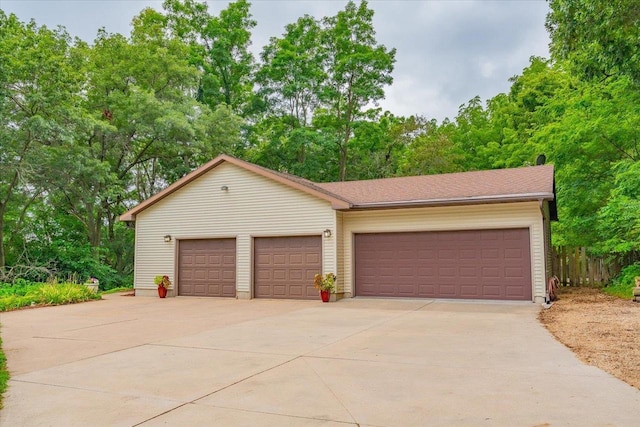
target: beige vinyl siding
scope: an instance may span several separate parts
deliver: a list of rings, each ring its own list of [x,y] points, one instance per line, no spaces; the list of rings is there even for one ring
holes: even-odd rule
[[[343,212],[336,212],[336,229],[335,233],[336,237],[336,246],[337,264],[336,262],[337,269],[335,273],[337,275],[336,292],[341,295],[344,291],[344,279],[345,275],[344,260],[344,248],[343,217]]]
[[[344,253],[344,266],[343,283],[345,296],[353,295],[354,268],[353,251],[353,237],[355,233],[382,232],[425,231],[519,228],[529,228],[530,234],[533,295],[537,301],[544,297],[545,272],[544,237],[542,216],[538,202],[528,202],[524,203],[514,203],[445,207],[343,212],[342,241]]]
[[[231,164],[224,163],[138,214],[136,218],[135,289],[154,289],[153,276],[167,273],[175,282],[176,254],[176,240],[200,238],[236,238],[237,292],[251,292],[252,278],[252,237],[268,236],[322,235],[323,230],[330,228],[335,235],[323,241],[323,270],[336,271],[335,212],[329,203]],[[164,243],[163,238],[167,233],[173,237],[171,243]],[[220,190],[222,186],[228,186],[228,191]]]

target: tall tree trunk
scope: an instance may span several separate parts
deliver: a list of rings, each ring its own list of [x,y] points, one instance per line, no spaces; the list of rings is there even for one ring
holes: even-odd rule
[[[345,181],[346,179],[347,167],[347,144],[348,138],[349,137],[345,138],[344,144],[340,147],[339,168],[339,181]]]

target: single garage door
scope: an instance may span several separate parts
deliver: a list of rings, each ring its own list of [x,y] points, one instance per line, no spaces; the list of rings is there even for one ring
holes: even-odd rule
[[[320,236],[301,236],[297,237],[282,237],[254,238],[254,297],[259,297],[289,299],[319,299],[318,292],[313,286],[314,275],[322,271],[321,256],[322,241]]]
[[[362,234],[355,235],[355,292],[357,296],[411,297],[513,300],[532,300],[530,258],[529,229],[502,229],[495,230]]]
[[[204,239],[200,240],[179,240],[178,295],[189,296],[236,297],[236,245],[235,239]]]

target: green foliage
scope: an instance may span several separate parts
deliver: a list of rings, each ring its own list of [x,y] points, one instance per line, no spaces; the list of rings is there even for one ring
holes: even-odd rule
[[[0,191],[0,272],[6,276],[5,266],[15,272],[17,266],[25,266],[29,280],[46,280],[49,274],[59,277],[77,276],[79,281],[91,276],[99,277],[103,290],[130,283],[133,266],[133,231],[118,221],[118,216],[133,204],[145,199],[219,153],[239,154],[243,148],[240,139],[242,121],[223,105],[213,110],[193,99],[202,78],[201,71],[190,60],[190,45],[171,35],[168,17],[146,8],[134,20],[130,38],[100,30],[92,46],[70,38],[63,30],[49,30],[34,23],[23,24],[14,16],[0,15],[0,63],[4,72],[0,77]]]
[[[640,83],[640,56],[638,52],[638,40],[640,40],[640,3],[636,0],[612,0],[604,1],[582,0],[550,0],[551,12],[548,16],[546,25],[552,40],[550,47],[552,55],[556,60],[569,60],[572,68],[585,78],[600,80],[616,74],[628,76],[637,83]]]
[[[328,273],[324,275],[318,274],[314,275],[314,287],[319,290],[333,292],[335,289],[335,283],[338,277],[333,273]]]
[[[93,292],[86,286],[74,283],[61,283],[53,282],[47,283],[29,284],[25,286],[17,286],[12,294],[13,286],[5,284],[0,284],[0,312],[7,311],[29,306],[54,305],[59,305],[77,303],[91,300],[100,299],[100,295]]]
[[[159,287],[171,288],[172,284],[168,276],[166,275],[158,275],[154,277],[154,283]]]
[[[377,43],[373,26],[373,11],[364,0],[358,5],[351,1],[334,16],[318,20],[306,15],[285,27],[285,32],[281,38],[272,37],[261,53],[262,64],[255,76],[260,87],[259,94],[265,105],[265,115],[255,129],[256,149],[251,157],[261,164],[321,181],[366,178],[377,165],[366,164],[364,168],[356,169],[362,159],[369,159],[371,153],[360,149],[371,143],[361,140],[356,142],[358,132],[369,132],[378,125],[377,118],[379,111],[369,107],[384,97],[384,87],[392,83],[391,74],[395,60],[395,51]],[[385,166],[383,173],[395,173],[395,164]],[[377,138],[392,138],[391,134]]]
[[[12,296],[25,296],[28,292],[33,291],[37,287],[42,284],[37,282],[32,282],[22,279],[18,279],[13,283],[0,283],[0,298]]]
[[[9,373],[7,369],[6,362],[6,357],[2,349],[2,340],[0,337],[0,411],[3,407],[3,395],[7,388],[9,377]],[[0,326],[1,328],[1,323]]]
[[[375,108],[391,81],[396,51],[378,43],[368,2],[349,2],[333,16],[317,19],[306,15],[285,27],[282,36],[272,38],[262,51],[258,66],[248,49],[254,22],[247,0],[233,1],[216,16],[210,13],[206,2],[194,0],[165,0],[163,12],[145,8],[135,17],[129,36],[99,31],[92,45],[71,39],[63,29],[51,30],[0,12],[0,276],[42,281],[52,275],[82,281],[92,276],[100,280],[101,290],[132,284],[134,232],[117,220],[120,214],[219,154],[226,153],[278,170],[321,182],[510,167],[530,166],[542,152],[555,167],[560,222],[554,225],[554,243],[590,247],[590,251],[630,263],[640,254],[640,104],[639,3],[631,0],[596,2],[585,0],[552,0],[547,24],[552,38],[552,60],[534,57],[520,75],[511,78],[511,89],[484,102],[477,96],[461,106],[456,117],[441,123],[420,116],[398,117]],[[15,287],[14,305],[20,305],[33,285],[27,282]]]
[[[235,114],[250,113],[252,95],[254,59],[248,48],[250,44],[251,30],[256,24],[249,11],[250,4],[245,0],[239,0],[229,3],[228,7],[220,12],[219,16],[213,16],[208,13],[207,3],[190,0],[165,0],[163,5],[170,28],[174,36],[188,43],[191,49],[190,62],[202,71],[197,99],[213,108],[221,104],[226,104]]]
[[[396,51],[377,43],[373,23],[373,10],[368,8],[367,2],[363,0],[358,6],[350,0],[343,10],[338,12],[336,16],[323,19],[325,29],[321,37],[326,50],[326,63],[327,81],[323,88],[321,97],[327,107],[322,116],[323,129],[331,134],[337,149],[339,170],[338,180],[343,181],[347,178],[350,142],[353,134],[354,124],[358,121],[375,117],[377,111],[366,107],[384,98],[384,87],[393,83],[392,72],[394,67]]]
[[[621,272],[613,281],[611,285],[604,288],[603,292],[626,299],[633,299],[633,295],[632,291],[635,286],[635,277],[640,277],[640,263],[636,263],[624,267]]]

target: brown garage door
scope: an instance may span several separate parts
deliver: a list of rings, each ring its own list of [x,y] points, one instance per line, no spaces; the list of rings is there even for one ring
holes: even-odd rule
[[[319,299],[318,292],[313,286],[313,279],[316,273],[320,273],[322,268],[321,259],[321,250],[322,242],[320,236],[303,236],[299,237],[278,237],[254,238],[254,297],[293,299]]]
[[[236,244],[235,239],[204,239],[200,240],[179,240],[178,295],[191,296],[234,297],[236,293]]]
[[[506,229],[502,230],[481,230],[434,232],[359,234],[355,235],[355,287],[357,296],[418,297],[517,300],[532,300],[530,262],[529,229]]]

